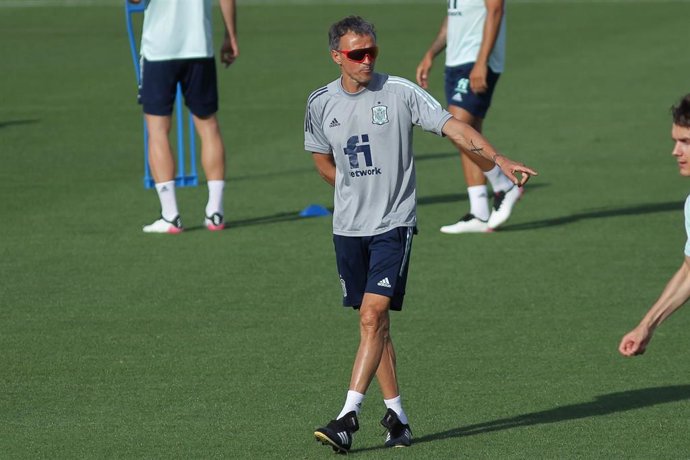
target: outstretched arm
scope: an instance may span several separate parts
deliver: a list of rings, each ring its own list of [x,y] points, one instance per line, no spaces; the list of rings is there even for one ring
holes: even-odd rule
[[[667,318],[684,304],[690,297],[690,257],[686,256],[684,262],[663,290],[661,295],[637,326],[623,337],[619,345],[619,352],[627,357],[643,354],[656,328]]]
[[[519,162],[514,161],[497,152],[487,139],[468,124],[451,117],[444,125],[442,130],[445,135],[455,144],[471,154],[475,154],[488,160],[498,165],[505,175],[515,184],[522,186],[528,181],[530,177],[538,175],[537,172]],[[519,178],[515,175],[517,173],[521,174]]]
[[[237,41],[236,24],[236,9],[235,0],[219,0],[221,10],[225,27],[224,39],[221,48],[221,62],[227,67],[234,62],[239,55],[239,50]]]
[[[447,16],[442,23],[438,34],[430,47],[418,65],[416,72],[416,79],[418,84],[424,89],[428,88],[428,75],[433,63],[433,59],[446,47],[447,31]]]
[[[487,80],[488,70],[488,63],[490,55],[495,45],[499,33],[504,11],[504,0],[485,0],[487,12],[486,20],[484,24],[482,40],[476,61],[470,73],[470,87],[474,93],[484,93],[488,88]]]

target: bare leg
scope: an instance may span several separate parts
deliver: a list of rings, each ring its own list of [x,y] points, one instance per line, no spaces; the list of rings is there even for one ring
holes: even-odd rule
[[[156,183],[161,183],[170,181],[174,179],[174,175],[175,165],[169,139],[169,135],[171,124],[171,116],[145,115],[149,139],[149,163],[152,175]]]
[[[392,339],[388,333],[379,365],[376,373],[376,377],[381,388],[383,399],[392,399],[400,395],[397,381],[396,364],[396,357]]]
[[[365,394],[373,378],[380,366],[383,355],[389,341],[389,329],[390,323],[389,318],[390,298],[385,296],[371,293],[365,293],[360,310],[360,343],[355,360],[349,389],[360,393]],[[397,396],[397,386],[394,368],[394,352],[391,360],[390,350],[388,353],[387,363],[382,370],[386,384],[386,391],[390,391],[391,379],[396,388],[396,394],[391,397]],[[390,348],[392,352],[392,342]]]
[[[201,117],[193,116],[194,123],[201,140],[201,145],[202,149],[201,156],[202,164],[207,180],[225,180],[225,150],[216,115],[215,114],[208,117]]]

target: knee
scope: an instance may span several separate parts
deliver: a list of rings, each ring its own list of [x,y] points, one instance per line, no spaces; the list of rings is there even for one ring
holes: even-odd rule
[[[360,313],[360,326],[363,331],[367,331],[371,333],[375,333],[384,337],[388,336],[389,326],[388,315],[386,310],[372,309],[368,309]]]
[[[220,136],[220,128],[215,114],[207,117],[202,118],[198,117],[196,119],[196,125],[197,131],[200,137],[205,138],[214,138]]]

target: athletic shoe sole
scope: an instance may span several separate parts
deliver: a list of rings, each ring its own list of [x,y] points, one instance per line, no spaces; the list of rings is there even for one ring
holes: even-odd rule
[[[219,225],[207,224],[206,227],[209,231],[221,231],[225,229],[225,225],[224,223]]]
[[[326,445],[331,447],[337,453],[343,454],[347,454],[348,450],[338,445],[333,441],[329,437],[323,433],[316,431],[314,434],[316,441],[321,442],[322,445]]]

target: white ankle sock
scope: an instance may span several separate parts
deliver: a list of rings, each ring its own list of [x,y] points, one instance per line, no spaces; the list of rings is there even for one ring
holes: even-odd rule
[[[208,185],[209,197],[205,210],[207,218],[211,216],[215,213],[219,213],[224,216],[223,207],[223,194],[225,182],[224,180],[211,180],[207,182]]]
[[[359,414],[363,400],[366,395],[350,390],[347,393],[346,401],[343,408],[337,418],[338,419],[342,418],[346,414],[354,410],[358,414]]]
[[[391,399],[384,399],[384,403],[388,409],[393,410],[398,416],[398,417],[403,424],[408,424],[408,419],[402,407],[401,397],[400,395],[396,397]]]
[[[487,189],[486,185],[481,185],[477,186],[472,186],[467,188],[470,204],[470,212],[476,217],[483,221],[487,221],[490,215],[489,203]]]
[[[166,221],[171,221],[179,215],[176,199],[175,190],[175,181],[167,181],[169,182],[156,183],[155,186],[161,206],[161,215]]]
[[[485,177],[487,178],[491,185],[494,192],[505,192],[509,190],[514,185],[502,171],[499,166],[495,166],[489,171],[484,173]]]

